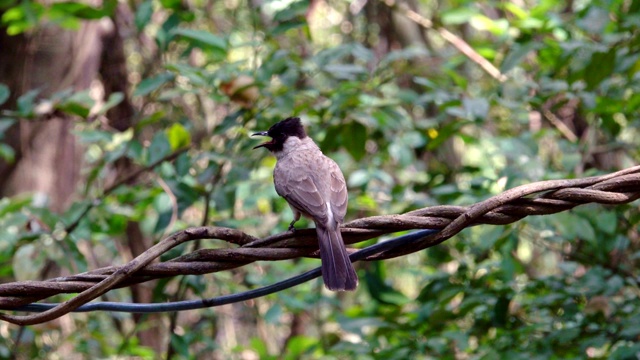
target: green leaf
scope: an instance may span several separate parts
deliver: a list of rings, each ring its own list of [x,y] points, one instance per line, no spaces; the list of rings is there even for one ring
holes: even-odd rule
[[[494,307],[493,314],[493,322],[495,326],[500,327],[504,327],[507,325],[507,321],[509,312],[509,306],[511,299],[506,296],[500,296],[497,300]]]
[[[60,103],[57,108],[65,112],[83,117],[87,117],[89,114],[92,107],[94,106],[95,102],[91,97],[88,91],[82,91],[73,94],[68,98]]]
[[[184,77],[189,80],[190,84],[195,86],[208,87],[210,86],[210,80],[204,73],[203,69],[201,67],[186,65],[188,64],[167,64],[167,69],[175,73],[179,73],[181,77]],[[169,89],[177,92],[181,96],[180,89]]]
[[[22,20],[26,17],[24,9],[21,7],[14,7],[5,11],[2,15],[1,19],[3,24],[6,24],[17,21]]]
[[[607,52],[597,52],[592,55],[591,60],[585,69],[584,76],[588,89],[592,90],[613,73],[616,63],[616,58],[617,50],[614,48]]]
[[[404,48],[400,50],[394,50],[386,54],[380,62],[379,69],[383,70],[389,66],[394,62],[400,60],[406,60],[419,59],[429,55],[428,51],[424,49],[416,47],[410,47],[408,48]]]
[[[289,339],[287,343],[285,360],[291,360],[305,358],[304,354],[308,354],[310,350],[317,346],[318,342],[316,338],[306,336],[298,335]]]
[[[4,104],[8,99],[10,95],[10,89],[5,84],[1,84],[0,82],[0,105]]]
[[[597,239],[595,231],[590,223],[586,219],[582,218],[578,218],[576,221],[576,229],[578,237],[579,237],[593,243],[596,243]]]
[[[187,336],[179,335],[175,333],[171,333],[171,345],[181,357],[185,359],[190,358],[191,339]]]
[[[148,159],[148,164],[153,163],[169,154],[171,150],[171,146],[167,137],[164,132],[157,132],[152,139],[151,143],[148,149],[149,158]]]
[[[2,135],[13,125],[18,121],[12,118],[0,118],[0,138],[2,138]]]
[[[343,144],[347,150],[356,161],[358,161],[362,159],[366,153],[365,146],[367,138],[367,130],[365,126],[357,122],[351,122],[346,128],[342,134]]]
[[[86,129],[88,130],[78,131],[73,134],[77,136],[81,143],[87,144],[96,143],[107,143],[111,141],[114,135],[114,133],[108,131],[100,130]]]
[[[18,98],[17,103],[17,108],[19,115],[25,117],[29,117],[33,115],[35,104],[35,98],[39,95],[40,91],[39,89],[35,89],[29,91],[23,95]]]
[[[180,10],[181,8],[181,0],[160,0],[160,4],[161,4],[163,8],[167,9],[176,10]]]
[[[77,115],[84,118],[88,116],[89,114],[90,109],[77,103],[68,103],[64,106],[60,107],[63,111],[69,114]]]
[[[181,20],[177,14],[173,13],[166,20],[158,30],[155,39],[160,49],[166,50],[169,43],[173,38],[174,36],[173,30],[180,24]]]
[[[596,217],[595,215],[595,219],[598,229],[609,235],[614,235],[616,231],[618,220],[616,213],[613,211],[600,211]]]
[[[47,253],[47,249],[37,245],[39,244],[28,244],[20,247],[16,252],[12,259],[12,263],[16,280],[21,281],[32,280],[37,279],[39,274],[47,263],[45,254]]]
[[[608,131],[610,135],[617,136],[623,128],[619,122],[618,122],[613,114],[604,114],[601,116],[601,120],[602,128]]]
[[[124,131],[114,133],[112,138],[110,142],[106,144],[104,148],[108,151],[105,155],[104,158],[105,161],[110,162],[114,161],[120,158],[125,155],[128,150],[129,144],[133,137],[134,133],[133,128],[129,128]]]
[[[479,30],[485,30],[490,32],[497,36],[506,36],[506,34],[509,29],[509,22],[503,18],[499,18],[495,19],[481,14],[477,14],[471,18],[469,23],[473,27]]]
[[[189,132],[179,123],[174,123],[170,128],[166,130],[168,140],[171,146],[171,150],[176,150],[190,145],[191,141],[191,136]]]
[[[324,151],[329,151],[334,150],[339,148],[341,140],[340,134],[342,130],[340,126],[333,126],[326,129],[326,133],[324,139],[322,140],[321,147]]]
[[[515,67],[519,65],[526,56],[534,50],[538,48],[538,42],[533,41],[522,44],[514,44],[509,51],[501,65],[501,71],[505,73],[511,70]]]
[[[590,6],[586,12],[583,18],[579,19],[577,22],[578,25],[588,32],[595,35],[601,35],[607,25],[611,20],[609,11],[600,7],[596,6]]]
[[[519,19],[525,19],[531,17],[527,12],[526,10],[513,3],[508,2],[510,3],[504,3],[503,5],[506,11],[508,11]]]
[[[348,181],[349,187],[359,187],[369,182],[371,178],[370,174],[365,170],[361,169],[352,172],[348,178]]]
[[[288,31],[289,30],[298,28],[306,26],[307,24],[306,20],[302,19],[298,20],[290,20],[278,25],[271,31],[271,35],[277,35],[282,34]]]
[[[25,21],[14,21],[16,22],[11,22],[7,27],[6,31],[8,35],[13,36],[20,34],[34,27],[35,27],[35,23],[33,23]]]
[[[7,29],[6,31],[8,35],[16,35],[21,33],[36,26],[44,14],[46,9],[42,4],[34,2],[30,2],[23,2],[19,5],[8,9],[2,15],[2,24],[6,25]]]
[[[145,96],[159,88],[167,82],[173,80],[175,76],[173,73],[166,72],[156,76],[144,79],[138,85],[136,89],[133,94],[133,96]]]
[[[447,11],[440,15],[441,17],[442,24],[447,25],[457,25],[466,23],[470,21],[473,16],[479,14],[478,10],[471,6],[467,6],[463,7],[459,7],[452,9],[454,10]]]
[[[269,352],[266,345],[261,339],[257,337],[253,337],[250,341],[250,347],[258,356],[258,358],[263,359],[269,359],[273,358],[269,355]]]
[[[567,240],[571,240],[577,237],[584,239],[592,243],[596,243],[596,238],[594,229],[587,219],[570,212],[555,214],[551,220],[556,226],[559,235]]]
[[[413,160],[413,155],[412,157],[413,152],[407,147],[405,143],[401,143],[399,140],[389,145],[388,152],[392,159],[398,163],[399,165],[404,167],[409,165]]]
[[[269,308],[269,310],[265,313],[264,318],[264,320],[269,324],[279,324],[283,313],[282,308],[277,302],[276,304]]]
[[[409,301],[406,296],[389,285],[384,280],[386,265],[381,262],[375,262],[367,272],[364,277],[364,281],[367,285],[370,296],[377,301],[383,304],[399,306],[405,304]]]
[[[307,1],[293,1],[287,6],[281,10],[277,11],[274,15],[274,20],[279,22],[283,22],[291,20],[297,17],[303,17],[308,10],[309,2]]]
[[[15,160],[15,151],[12,147],[7,144],[3,143],[0,143],[0,158],[1,158],[6,162],[10,164],[12,164]]]
[[[367,69],[362,66],[354,64],[329,64],[324,67],[324,71],[334,77],[338,79],[353,80],[357,79],[358,75],[367,74]]]
[[[124,99],[124,94],[120,92],[115,92],[110,95],[109,98],[100,109],[97,113],[103,115],[107,113],[107,111],[121,103]]]
[[[77,2],[60,2],[58,3],[53,3],[48,11],[56,13],[72,15],[74,17],[84,19],[99,19],[106,16],[110,15],[110,7],[98,8],[90,6],[89,5]]]
[[[50,10],[47,15],[47,17],[51,22],[56,24],[63,28],[73,30],[78,30],[81,25],[81,19],[67,13],[57,10]]]
[[[580,335],[580,327],[569,327],[553,331],[549,336],[550,341],[556,341],[561,344],[565,344],[570,343]]]
[[[0,9],[7,9],[13,6],[18,3],[18,0],[0,0]]]
[[[159,233],[164,231],[170,225],[173,214],[172,203],[171,199],[168,195],[163,193],[155,197],[153,202],[153,206],[154,210],[158,213],[158,217],[157,221],[153,230],[154,233]]]
[[[146,0],[139,5],[135,14],[135,24],[138,31],[140,31],[150,22],[153,12],[153,2],[150,0]]]
[[[172,30],[174,35],[180,36],[189,42],[194,46],[199,47],[208,48],[222,52],[226,54],[228,45],[226,41],[221,37],[215,35],[207,31],[187,29],[183,28],[180,28]]]
[[[630,342],[629,344],[625,344],[618,347],[612,353],[609,358],[611,360],[625,360],[637,358],[637,357],[640,352],[640,345],[636,342]],[[634,325],[635,331],[639,328],[636,323]],[[623,329],[623,333],[624,331],[627,329]]]
[[[162,111],[157,111],[141,119],[140,120],[140,121],[135,124],[135,127],[136,131],[143,129],[147,126],[158,123],[159,122],[165,118],[166,114]]]

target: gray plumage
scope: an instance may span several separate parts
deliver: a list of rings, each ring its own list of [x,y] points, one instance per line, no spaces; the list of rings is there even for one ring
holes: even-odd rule
[[[353,290],[358,286],[358,277],[348,256],[340,231],[340,225],[343,223],[347,208],[348,196],[345,179],[338,165],[331,159],[325,156],[311,138],[307,137],[302,129],[302,135],[280,137],[281,143],[273,144],[279,139],[272,129],[285,121],[275,125],[266,133],[256,133],[274,137],[274,142],[259,145],[269,148],[277,158],[274,174],[275,189],[279,195],[286,199],[294,213],[294,219],[290,227],[303,215],[315,221],[322,263],[322,272],[325,285],[328,289],[336,291]],[[300,127],[299,119],[294,118]]]

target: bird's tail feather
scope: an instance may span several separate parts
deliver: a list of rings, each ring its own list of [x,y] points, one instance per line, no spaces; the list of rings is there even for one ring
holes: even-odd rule
[[[330,290],[337,291],[348,291],[355,290],[358,284],[358,277],[350,260],[341,235],[339,228],[332,229],[316,224],[316,229],[318,237],[322,266],[322,274],[325,286]]]

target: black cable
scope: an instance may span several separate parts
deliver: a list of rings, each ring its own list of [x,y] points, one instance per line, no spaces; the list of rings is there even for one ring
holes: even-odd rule
[[[112,302],[96,302],[83,305],[71,312],[109,311],[114,312],[143,313],[157,313],[201,309],[249,300],[284,290],[321,276],[321,268],[319,267],[296,276],[264,287],[235,294],[221,296],[213,298],[162,303],[143,304]],[[438,232],[438,230],[421,230],[379,243],[357,251],[350,255],[351,261],[357,261],[376,254],[420,241],[429,236]],[[59,305],[55,303],[35,303],[8,310],[30,312],[43,312]]]

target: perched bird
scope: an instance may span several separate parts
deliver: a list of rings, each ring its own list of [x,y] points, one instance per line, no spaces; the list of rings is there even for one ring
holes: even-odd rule
[[[343,223],[347,207],[348,197],[345,179],[337,163],[324,155],[312,139],[307,136],[299,118],[288,118],[272,125],[268,131],[255,133],[251,136],[267,136],[273,139],[253,148],[265,147],[276,156],[277,161],[274,171],[274,180],[276,192],[286,200],[294,213],[294,218],[288,229],[293,232],[295,222],[299,220],[301,215],[311,219],[315,222],[322,264],[322,273],[325,286],[330,290],[338,291],[353,290],[358,286],[358,278],[346,250],[339,227]]]

